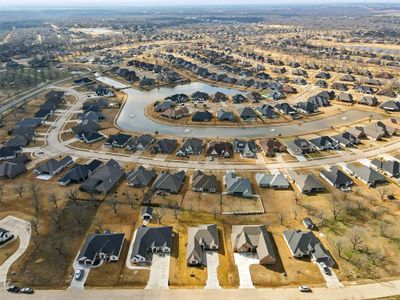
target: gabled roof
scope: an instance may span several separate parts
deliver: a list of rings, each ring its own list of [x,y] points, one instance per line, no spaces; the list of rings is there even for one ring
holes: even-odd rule
[[[153,170],[149,170],[142,166],[139,166],[139,167],[133,170],[127,172],[127,184],[133,186],[139,186],[137,187],[147,186],[156,176],[156,172],[153,168]]]
[[[377,183],[385,182],[387,181],[385,177],[376,171],[369,167],[365,166],[358,166],[354,164],[347,164],[346,167],[357,176],[367,183],[367,184],[374,185]]]
[[[161,172],[157,177],[153,184],[153,189],[158,190],[163,190],[172,192],[177,193],[182,185],[185,177],[185,172],[183,171],[179,171],[179,172],[172,174],[168,172]]]
[[[211,245],[215,245],[217,250],[219,246],[219,241],[217,225],[213,224],[205,224],[203,225],[199,225],[196,227],[188,227],[188,236],[186,250],[186,259],[188,263],[193,256],[198,262],[202,263],[202,262],[206,263],[207,262],[203,259],[204,255],[204,249],[208,249]]]
[[[260,264],[270,264],[276,263],[278,257],[276,253],[275,248],[271,236],[263,225],[233,225],[232,228],[232,245],[235,252],[242,248],[242,247],[246,248],[250,247],[255,248]]]
[[[233,194],[237,195],[239,194],[245,197],[249,197],[253,196],[253,192],[252,188],[251,183],[247,178],[243,178],[238,176],[234,173],[230,172],[226,174],[225,178],[227,189],[227,193],[229,194]]]
[[[0,164],[0,177],[3,178],[14,178],[20,174],[24,173],[27,170],[25,165],[21,162],[13,162],[5,161]]]
[[[85,191],[89,192],[106,193],[110,192],[115,185],[119,182],[124,175],[124,171],[121,167],[115,160],[111,159],[106,163],[95,170],[82,184],[80,188]]]
[[[342,171],[336,167],[331,167],[331,169],[329,170],[323,170],[320,172],[333,186],[337,187],[348,186],[352,184],[353,183],[352,179],[348,176]]]
[[[291,175],[299,189],[303,192],[307,192],[315,190],[324,190],[324,187],[316,177],[312,174],[311,173],[307,174],[299,174],[295,172]]]
[[[267,186],[271,187],[272,186],[285,187],[289,187],[289,183],[285,177],[285,176],[280,173],[276,174],[260,173],[256,173],[255,177],[256,179],[257,185],[261,187]]]
[[[93,262],[99,258],[100,253],[104,254],[108,257],[111,256],[115,256],[119,257],[123,243],[124,239],[124,233],[104,233],[102,234],[92,234],[88,236],[78,256],[78,261],[82,260],[83,261],[87,259]]]
[[[218,191],[218,183],[217,179],[215,175],[207,175],[202,172],[203,171],[197,170],[193,175],[192,182],[192,186],[194,190],[209,191]]]
[[[150,261],[152,255],[151,250],[152,247],[168,247],[170,250],[172,247],[172,237],[173,235],[171,226],[165,227],[161,226],[157,227],[147,227],[143,226],[138,228],[135,237],[132,248],[131,259],[138,255],[145,258],[146,261]]]
[[[51,174],[58,170],[62,167],[64,167],[73,162],[73,159],[69,156],[67,156],[60,160],[52,159],[50,159],[43,163],[39,165],[35,168],[35,172],[39,173],[40,174]]]

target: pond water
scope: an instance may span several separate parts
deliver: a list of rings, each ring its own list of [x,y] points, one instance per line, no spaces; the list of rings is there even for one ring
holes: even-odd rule
[[[201,91],[213,94],[219,91],[228,95],[232,95],[240,92],[236,90],[218,87],[203,83],[196,82],[169,87],[155,88],[149,91],[145,91],[132,88],[125,88],[123,91],[127,94],[128,98],[117,120],[117,125],[121,128],[125,130],[148,133],[153,133],[157,131],[161,134],[181,137],[226,138],[239,138],[274,137],[278,136],[299,135],[323,129],[337,126],[367,118],[371,115],[376,118],[380,118],[380,114],[353,109],[334,116],[329,117],[319,120],[304,122],[301,125],[295,124],[266,125],[261,127],[220,127],[210,126],[205,123],[197,127],[176,126],[161,124],[146,117],[144,114],[145,107],[149,104],[157,100],[161,100],[168,96],[178,93],[191,94],[197,91]],[[98,77],[97,80],[114,87],[121,88],[127,87],[126,85],[107,77]]]

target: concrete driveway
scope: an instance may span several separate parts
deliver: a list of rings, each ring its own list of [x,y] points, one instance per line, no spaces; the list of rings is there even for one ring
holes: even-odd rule
[[[318,262],[317,266],[318,264],[319,269],[325,280],[328,288],[342,288],[343,286],[342,282],[341,284],[340,282],[332,268],[329,268],[330,272],[330,275],[326,274],[320,264]]]
[[[168,289],[169,272],[170,264],[170,254],[154,254],[152,258],[152,264],[150,270],[150,274],[148,282],[145,288],[148,289]]]
[[[220,289],[221,287],[218,280],[217,270],[219,263],[219,257],[218,252],[214,251],[206,251],[207,271],[207,280],[206,284],[205,289]]]
[[[85,266],[79,265],[78,261],[76,259],[73,264],[74,272],[70,285],[68,289],[71,290],[84,290],[84,286],[90,271],[91,267],[89,266]],[[84,273],[80,280],[76,280],[74,274],[75,276],[75,271],[79,269],[83,269],[84,271]]]
[[[0,267],[0,284],[6,285],[7,279],[7,274],[11,266],[24,252],[28,247],[31,235],[31,227],[30,223],[24,220],[12,216],[8,216],[0,221],[0,227],[9,231],[15,236],[19,236],[19,246],[16,252],[9,257]]]
[[[258,264],[259,262],[257,255],[254,253],[234,253],[234,257],[235,263],[236,264],[238,268],[239,278],[239,289],[251,289],[255,288],[251,279],[250,269],[250,265],[253,264]]]

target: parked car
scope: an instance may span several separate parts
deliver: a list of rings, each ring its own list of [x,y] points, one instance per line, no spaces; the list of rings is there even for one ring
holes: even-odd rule
[[[12,285],[8,286],[7,286],[6,290],[9,292],[14,293],[18,293],[20,292],[20,288],[16,286]]]
[[[300,293],[301,292],[312,292],[311,288],[309,286],[305,285],[301,286],[299,288]]]
[[[77,269],[75,272],[75,279],[79,281],[80,280],[82,279],[84,272],[84,270],[82,269]]]
[[[34,292],[34,290],[33,289],[29,287],[24,287],[26,288],[21,288],[20,291],[21,293],[28,294],[33,294]]]
[[[323,270],[326,275],[330,275],[331,273],[330,269],[328,267],[325,263],[321,262],[320,264],[323,269]]]

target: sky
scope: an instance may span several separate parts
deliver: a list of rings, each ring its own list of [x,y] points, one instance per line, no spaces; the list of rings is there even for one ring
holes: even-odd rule
[[[345,3],[399,3],[400,0],[204,0],[200,1],[196,0],[0,0],[0,7],[34,7],[38,8],[43,7],[69,7],[73,6],[77,7],[82,6],[154,6],[199,5],[245,5],[258,4],[273,5],[296,4],[322,4]]]

